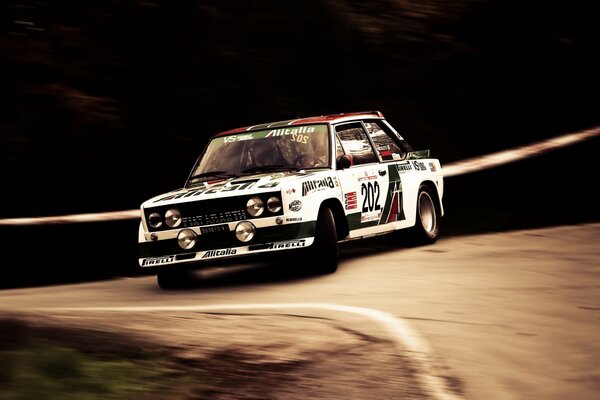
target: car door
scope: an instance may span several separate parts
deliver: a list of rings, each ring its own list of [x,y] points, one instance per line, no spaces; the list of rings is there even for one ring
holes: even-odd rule
[[[348,168],[338,169],[338,176],[344,199],[344,208],[347,216],[350,232],[349,237],[356,237],[380,232],[386,229],[380,225],[387,223],[387,215],[384,215],[389,184],[389,171],[387,167],[382,165],[363,123],[359,121],[353,121],[339,124],[334,126],[336,137],[336,158],[343,155],[351,159],[351,164]]]
[[[406,216],[404,208],[406,201],[406,178],[406,173],[412,171],[412,167],[410,163],[407,159],[408,154],[414,149],[383,120],[376,119],[362,121],[374,147],[380,163],[381,169],[386,169],[388,173],[388,190],[386,194],[384,210],[382,223],[393,224],[395,228],[406,227]]]

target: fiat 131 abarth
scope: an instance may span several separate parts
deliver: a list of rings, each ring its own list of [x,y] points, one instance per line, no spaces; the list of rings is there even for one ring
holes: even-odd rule
[[[184,186],[171,192],[158,195],[142,203],[138,240],[140,268],[156,273],[158,285],[162,288],[179,287],[186,283],[192,270],[211,265],[262,257],[273,260],[283,259],[281,267],[302,267],[313,273],[331,273],[337,270],[339,259],[339,244],[348,241],[397,232],[419,244],[431,244],[437,240],[444,211],[442,199],[444,183],[440,161],[431,157],[429,149],[416,151],[379,111],[317,116],[250,126],[219,133],[210,139],[189,174]]]

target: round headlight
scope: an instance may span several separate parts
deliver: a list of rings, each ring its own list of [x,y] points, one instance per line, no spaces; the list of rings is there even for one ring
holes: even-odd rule
[[[261,215],[264,211],[264,204],[262,200],[258,197],[254,197],[250,198],[247,202],[246,206],[246,210],[250,216],[255,217],[257,217]]]
[[[148,220],[149,225],[153,228],[159,228],[162,224],[162,219],[159,213],[154,212],[149,215]]]
[[[177,241],[179,245],[182,249],[189,249],[193,248],[196,243],[196,236],[195,232],[189,229],[184,229],[179,232],[177,237]]]
[[[242,242],[248,242],[252,240],[255,234],[256,230],[255,226],[251,222],[247,221],[242,221],[237,224],[235,229],[235,233],[238,240]]]
[[[173,228],[178,227],[181,223],[181,215],[178,209],[169,209],[165,214],[165,222],[169,227]]]
[[[267,204],[267,209],[272,213],[276,213],[280,211],[282,207],[281,200],[277,197],[273,196],[268,199]]]

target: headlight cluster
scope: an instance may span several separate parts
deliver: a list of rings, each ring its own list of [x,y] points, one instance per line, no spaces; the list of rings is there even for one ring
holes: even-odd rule
[[[245,199],[243,198],[235,199],[235,203],[230,202],[229,205],[223,205],[224,210],[219,214],[218,210],[214,214],[224,215],[231,212],[238,221],[233,232],[238,240],[243,243],[251,242],[256,235],[257,229],[255,225],[250,221],[246,220],[248,217],[253,218],[281,215],[282,201],[280,196],[275,193],[263,195],[262,197],[255,196]],[[211,225],[219,223],[222,224],[235,221],[236,220],[218,220],[225,217],[209,217],[213,211],[205,211],[206,215],[204,213],[192,218],[188,214],[195,211],[184,211],[189,221],[184,224],[180,210],[175,208],[171,208],[160,212],[154,211],[147,216],[147,224],[153,229],[171,229],[181,227],[182,228],[177,235],[177,242],[180,248],[186,250],[190,250],[194,248],[199,238],[199,233],[189,227],[191,221],[191,226],[199,226],[203,224],[197,220],[204,220],[204,224]],[[245,206],[246,216],[241,209],[246,199]],[[208,210],[212,210],[210,204]]]
[[[257,196],[253,196],[247,201],[246,206],[246,210],[250,216],[254,217],[258,217],[262,215],[265,210],[265,206],[264,202],[261,198]],[[267,201],[266,208],[269,212],[273,214],[277,213],[281,210],[282,206],[281,199],[276,196],[271,196]]]
[[[164,222],[167,226],[171,228],[175,228],[179,226],[182,222],[181,217],[181,213],[176,209],[170,209],[165,212],[164,218]],[[149,225],[153,228],[158,228],[162,226],[163,222],[163,218],[158,212],[154,212],[148,216],[148,221]]]
[[[173,228],[178,227],[181,223],[182,222],[181,217],[181,213],[176,209],[169,209],[165,214],[165,222],[169,227]]]

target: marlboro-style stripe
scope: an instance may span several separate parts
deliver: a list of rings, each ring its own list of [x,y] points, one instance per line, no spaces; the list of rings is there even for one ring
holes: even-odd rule
[[[396,221],[398,216],[398,212],[400,205],[401,198],[397,192],[393,194],[393,195],[391,203],[390,212],[386,221],[386,223],[388,223]]]
[[[389,165],[388,168],[389,181],[388,192],[386,196],[386,199],[382,214],[378,223],[382,224],[405,219],[402,203],[402,185],[400,176],[395,166],[396,165]]]

